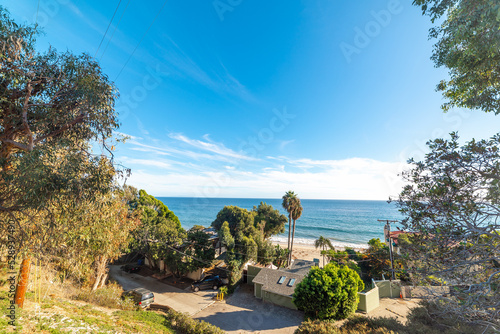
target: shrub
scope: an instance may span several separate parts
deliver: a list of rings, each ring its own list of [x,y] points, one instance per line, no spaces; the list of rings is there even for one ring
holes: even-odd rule
[[[338,327],[332,322],[327,321],[315,320],[308,319],[302,323],[294,333],[295,334],[312,334],[310,333],[319,334],[340,334]]]
[[[178,333],[185,334],[221,334],[226,333],[219,328],[204,321],[194,319],[190,318],[188,314],[177,312],[173,310],[168,310],[167,317],[170,323],[171,327],[175,329]]]
[[[351,318],[339,328],[334,322],[317,320],[307,320],[303,322],[295,332],[295,334],[376,334],[395,334],[404,333],[404,326],[395,319],[389,318],[368,318],[360,316],[356,316]]]
[[[341,333],[358,334],[369,334],[387,334],[404,333],[405,328],[404,325],[394,318],[376,317],[378,318],[370,318],[362,316],[355,316],[346,321],[341,328]]]
[[[94,304],[100,306],[111,308],[115,308],[125,310],[132,310],[136,308],[136,306],[133,301],[129,298],[123,299],[121,297],[123,290],[117,283],[111,283],[103,287],[94,291],[87,289],[83,290],[74,297],[74,299],[83,301]]]
[[[434,302],[422,301],[418,307],[411,309],[408,315],[408,320],[406,325],[408,329],[408,333],[423,334],[445,334],[460,333],[467,334],[482,333],[485,331],[485,327],[467,323],[460,321],[451,315],[446,313],[445,306]]]
[[[339,266],[333,263],[329,263],[324,268],[314,267],[310,270],[308,274],[296,287],[293,297],[293,302],[299,309],[304,311],[306,316],[315,319],[333,319],[337,320],[346,318],[355,311],[359,302],[358,292],[364,290],[364,284],[357,273],[345,265]]]

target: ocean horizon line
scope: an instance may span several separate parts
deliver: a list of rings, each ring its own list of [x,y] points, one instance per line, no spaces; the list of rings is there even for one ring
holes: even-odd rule
[[[255,200],[253,199],[262,200],[278,200],[282,199],[281,197],[277,198],[245,197],[210,197],[202,196],[204,197],[188,196],[161,196],[153,195],[154,197],[159,198],[173,198],[190,199],[188,198],[197,199],[228,199]],[[388,202],[388,199],[337,199],[315,198],[300,198],[301,202],[303,200],[330,201],[355,201],[384,202]]]

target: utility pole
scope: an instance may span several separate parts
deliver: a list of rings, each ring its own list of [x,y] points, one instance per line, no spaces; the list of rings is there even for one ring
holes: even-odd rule
[[[393,254],[393,250],[392,239],[390,235],[390,223],[394,223],[399,221],[395,220],[382,220],[380,219],[377,221],[382,222],[386,222],[386,224],[384,228],[384,233],[385,239],[389,244],[389,252],[390,254],[391,266],[392,280],[395,280],[394,261]]]

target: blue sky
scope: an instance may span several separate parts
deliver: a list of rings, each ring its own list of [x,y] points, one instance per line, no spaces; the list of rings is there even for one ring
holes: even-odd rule
[[[347,199],[385,199],[398,193],[402,184],[397,174],[410,156],[422,159],[427,140],[458,130],[463,140],[488,137],[498,131],[500,118],[479,112],[455,110],[444,115],[439,107],[443,101],[435,86],[447,73],[445,69],[436,69],[430,59],[433,42],[428,39],[429,19],[408,1],[329,1],[325,0],[283,1],[244,0],[188,1],[170,0],[152,1],[122,0],[106,36],[98,48],[119,1],[8,0],[2,2],[17,21],[32,23],[37,19],[46,34],[39,39],[38,48],[45,51],[50,44],[59,50],[95,55],[107,75],[114,81],[121,95],[116,105],[122,126],[118,132],[130,136],[128,143],[118,145],[115,160],[132,169],[132,177],[126,182],[159,196],[236,197],[276,198],[291,188],[303,198]]]

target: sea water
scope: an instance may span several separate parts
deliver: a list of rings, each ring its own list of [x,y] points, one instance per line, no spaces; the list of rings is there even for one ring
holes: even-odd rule
[[[373,238],[379,238],[383,241],[383,229],[386,222],[379,222],[378,219],[401,220],[402,216],[398,211],[394,203],[387,203],[387,201],[337,200],[323,200],[301,199],[303,210],[302,216],[296,221],[295,244],[313,245],[315,240],[320,236],[330,239],[335,246],[344,246],[365,248],[369,240]],[[207,227],[215,220],[218,212],[225,206],[233,205],[250,210],[261,202],[268,203],[288,217],[287,213],[282,206],[282,199],[255,199],[233,198],[201,198],[157,197],[179,217],[183,228],[188,229],[195,225],[201,225]],[[286,243],[288,236],[288,222],[285,233],[272,237],[273,241]]]

